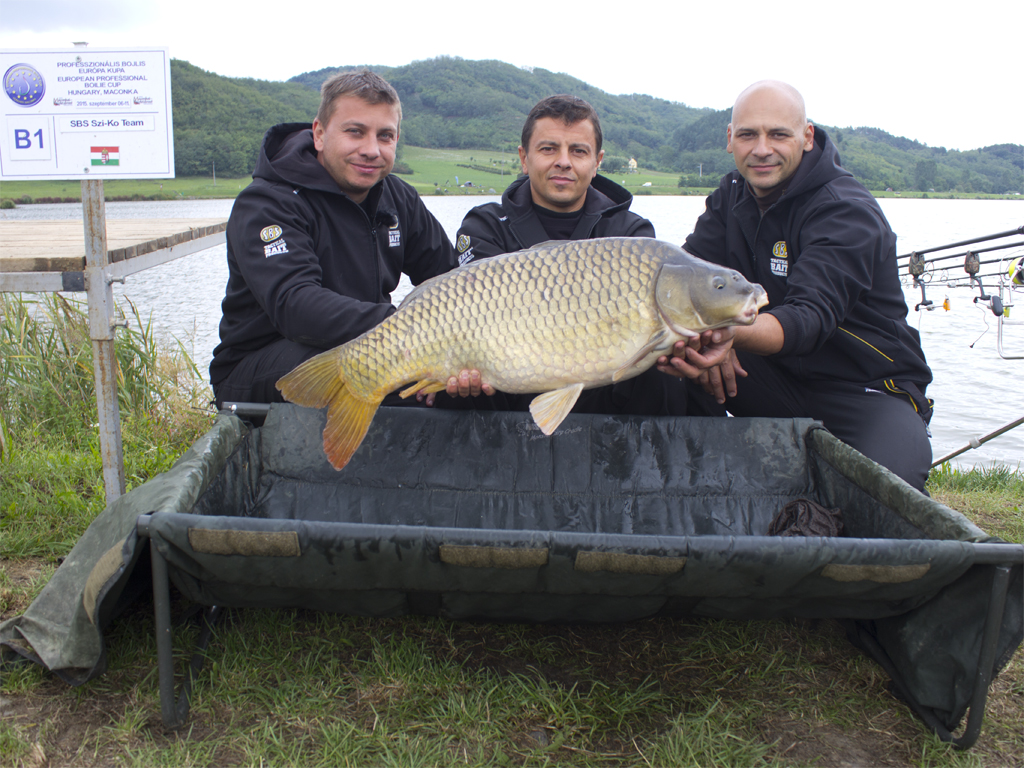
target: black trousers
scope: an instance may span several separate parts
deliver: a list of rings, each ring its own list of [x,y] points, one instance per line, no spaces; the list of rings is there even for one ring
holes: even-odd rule
[[[691,415],[725,415],[726,410],[734,416],[786,418],[810,417],[820,421],[835,436],[877,463],[885,467],[914,487],[923,491],[932,459],[932,451],[926,424],[908,399],[848,383],[818,381],[811,383],[800,382],[768,358],[738,352],[741,364],[748,373],[747,378],[737,377],[737,396],[727,399],[724,406],[719,405],[694,382],[687,383],[688,401],[687,412]]]
[[[275,403],[284,401],[275,385],[277,381],[300,364],[326,350],[282,339],[251,353],[236,365],[224,380],[213,386],[216,405],[219,410],[225,402]],[[423,405],[414,398],[402,399],[394,392],[385,397],[382,406],[412,406]]]
[[[685,383],[680,379],[665,375],[652,367],[636,377],[611,385],[584,390],[572,409],[573,413],[617,415],[685,416],[687,407],[687,393]],[[443,409],[459,410],[528,411],[530,403],[538,393],[512,394],[498,391],[494,396],[482,395],[476,398],[451,397],[443,392],[437,394],[435,406]]]

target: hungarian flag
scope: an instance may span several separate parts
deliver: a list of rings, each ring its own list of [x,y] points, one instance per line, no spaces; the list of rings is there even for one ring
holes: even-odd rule
[[[91,146],[91,166],[119,166],[119,147],[115,146]]]

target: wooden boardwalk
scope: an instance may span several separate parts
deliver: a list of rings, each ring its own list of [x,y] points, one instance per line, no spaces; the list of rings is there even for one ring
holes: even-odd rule
[[[84,221],[79,220],[0,221],[0,272],[74,272],[85,270]],[[215,218],[177,219],[131,219],[106,221],[107,243],[109,262],[113,264],[224,231],[227,224],[226,220]]]

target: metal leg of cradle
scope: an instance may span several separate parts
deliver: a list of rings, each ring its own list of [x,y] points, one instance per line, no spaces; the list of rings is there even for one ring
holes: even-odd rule
[[[897,669],[885,651],[871,635],[858,625],[857,630],[857,639],[890,676],[897,691],[908,705],[942,741],[952,743],[958,748],[965,750],[973,746],[980,734],[990,684],[992,680],[1000,628],[1011,575],[1011,567],[1004,565],[995,566],[987,614],[982,634],[978,664],[965,729],[959,737],[955,737],[939,720],[931,709],[922,706],[907,690]]]
[[[183,726],[188,717],[193,683],[201,670],[204,660],[204,653],[212,636],[213,628],[222,610],[220,606],[211,606],[204,614],[203,626],[179,696],[175,698],[174,683],[173,638],[171,625],[169,583],[166,561],[158,551],[155,544],[151,538],[150,545],[152,567],[160,700],[162,722],[166,728],[174,730]]]
[[[989,687],[993,679],[999,634],[1011,575],[1011,566],[1002,565],[995,568],[988,612],[982,636],[982,644],[975,684],[970,703],[970,710],[965,731],[960,737],[951,737],[951,741],[960,749],[968,749],[975,743],[980,733]]]

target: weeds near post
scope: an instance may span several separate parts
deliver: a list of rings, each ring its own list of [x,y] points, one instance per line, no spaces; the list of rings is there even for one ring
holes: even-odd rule
[[[85,303],[55,293],[32,297],[0,293],[0,462],[0,529],[6,536],[4,556],[47,556],[66,551],[104,506],[93,372],[93,352]],[[143,321],[134,305],[128,302],[129,327],[117,331],[115,342],[119,406],[127,486],[129,490],[165,470],[208,428],[214,414],[207,405],[212,398],[205,380],[181,343],[170,352],[158,348],[151,325]]]
[[[59,294],[46,294],[39,298],[0,296],[0,400],[7,450],[11,450],[11,435],[30,426],[46,425],[48,431],[74,432],[95,422],[95,397],[92,342],[89,333],[88,315],[84,304]],[[159,352],[150,323],[142,320],[135,305],[127,301],[130,317],[128,328],[118,330],[115,342],[119,406],[122,417],[146,415],[159,420],[179,418],[184,411],[205,407],[205,381],[181,343],[173,353]]]

